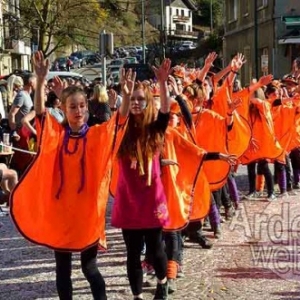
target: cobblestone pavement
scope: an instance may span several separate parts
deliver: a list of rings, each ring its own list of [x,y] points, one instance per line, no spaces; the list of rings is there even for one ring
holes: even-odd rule
[[[203,250],[197,244],[186,243],[184,253],[184,264],[185,278],[178,280],[178,291],[170,298],[174,300],[191,299],[189,300],[222,299],[228,300],[241,299],[253,300],[260,299],[300,299],[299,281],[300,271],[300,246],[297,242],[300,231],[300,211],[299,196],[291,196],[285,199],[280,199],[270,203],[262,199],[242,201],[241,208],[231,222],[223,223],[223,235],[221,239],[216,241],[212,250]],[[0,217],[3,226],[0,230],[0,300],[11,300],[58,299],[56,295],[54,265],[53,255],[52,251],[29,243],[19,235],[8,217]],[[122,238],[118,230],[108,227],[108,236],[109,250],[104,254],[99,254],[98,264],[107,283],[108,299],[132,299],[126,275],[124,248]],[[78,255],[74,255],[73,272],[74,299],[92,299],[86,282],[81,272]],[[237,181],[240,189],[246,191],[247,187],[245,168],[241,168]],[[155,282],[148,280],[145,290],[145,299],[152,299]],[[212,233],[207,230],[207,235],[212,238]]]

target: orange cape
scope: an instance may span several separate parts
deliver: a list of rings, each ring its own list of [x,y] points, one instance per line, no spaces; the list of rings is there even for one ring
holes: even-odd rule
[[[19,182],[12,194],[10,207],[13,220],[18,229],[23,236],[32,242],[62,251],[81,251],[99,242],[104,247],[106,246],[105,231],[105,214],[108,197],[108,189],[110,178],[110,165],[113,154],[113,144],[116,152],[125,131],[125,126],[116,126],[118,113],[114,115],[111,120],[105,123],[91,127],[86,134],[86,147],[82,146],[84,138],[69,138],[68,151],[74,151],[73,155],[60,150],[63,143],[65,129],[47,112],[41,119],[37,119],[37,127],[39,134],[39,144],[38,153],[33,162]],[[82,191],[77,190],[81,184],[81,175],[85,176]],[[59,166],[59,154],[63,155],[62,160],[63,169]],[[62,188],[59,198],[55,197],[61,184]],[[81,160],[84,156],[84,169]]]
[[[294,130],[296,122],[296,107],[292,106],[288,104],[285,104],[273,107],[272,108],[272,116],[274,124],[275,131],[275,135],[281,146],[285,151],[289,151],[290,149],[290,144],[292,140],[294,132]]]
[[[251,130],[250,125],[247,119],[243,115],[238,113],[237,109],[233,114],[233,126],[231,130],[227,134],[227,145],[229,153],[235,155],[239,158],[247,149],[249,145],[251,138]],[[248,106],[249,100],[249,93],[248,89],[243,90],[243,93],[231,93],[230,89],[225,82],[223,86],[218,89],[213,99],[213,103],[212,110],[216,112],[220,115],[225,118],[227,117],[228,105],[228,101],[233,101],[237,99],[241,99],[243,104]]]
[[[180,134],[176,129],[168,128],[168,129],[165,135],[165,144],[163,157],[177,162],[179,166],[174,165],[162,167],[162,179],[167,199],[170,219],[170,223],[163,229],[168,230],[182,229],[189,221],[196,220],[203,218],[208,214],[210,206],[210,188],[202,167],[203,163],[203,159],[206,152],[189,141]]]
[[[261,102],[255,104],[256,108],[258,109],[259,115],[254,114],[250,115],[248,105],[248,119],[251,124],[253,141],[257,146],[257,150],[250,147],[248,149],[240,159],[242,164],[248,164],[254,161],[262,159],[275,159],[284,162],[284,151],[275,137],[274,126],[272,118],[270,104],[266,101],[262,100]]]
[[[227,128],[226,119],[214,112],[210,110],[204,109],[197,114],[194,121],[194,126],[191,131],[190,137],[193,137],[196,145],[208,152],[215,152],[228,153],[227,146]],[[209,161],[205,161],[203,165],[204,171],[212,191],[220,189],[226,182],[231,166],[227,162],[219,160],[213,160]]]

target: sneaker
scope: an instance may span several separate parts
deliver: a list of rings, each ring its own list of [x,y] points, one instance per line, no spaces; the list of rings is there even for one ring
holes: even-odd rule
[[[142,266],[143,276],[151,275],[155,275],[155,272],[153,266],[146,262],[147,261],[142,261]]]
[[[259,198],[257,193],[255,192],[251,193],[250,193],[245,196],[247,198],[245,199],[252,200],[250,199],[255,199]]]
[[[176,280],[174,279],[168,279],[168,293],[170,294],[174,293],[177,289],[177,287]]]
[[[182,266],[179,264],[177,264],[177,278],[184,278],[185,277]]]
[[[157,283],[157,285],[154,298],[152,299],[155,300],[168,300],[168,280],[167,282],[163,284]]]
[[[267,200],[269,201],[273,201],[277,199],[275,195],[273,194],[269,195],[268,194]]]

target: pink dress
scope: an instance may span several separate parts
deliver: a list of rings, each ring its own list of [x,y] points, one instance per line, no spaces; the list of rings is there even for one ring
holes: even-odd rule
[[[158,154],[153,158],[152,177],[151,186],[147,186],[147,175],[140,176],[138,169],[131,169],[131,160],[128,158],[119,158],[119,174],[113,208],[111,226],[124,229],[145,229],[162,227],[168,223],[168,214],[166,198],[161,179],[161,176],[159,156]]]

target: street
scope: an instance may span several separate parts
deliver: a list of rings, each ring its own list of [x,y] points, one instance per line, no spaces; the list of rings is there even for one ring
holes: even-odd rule
[[[249,300],[290,299],[300,299],[299,278],[300,274],[298,237],[300,228],[299,209],[299,196],[294,196],[286,199],[269,202],[265,200],[245,200],[241,202],[241,208],[231,222],[223,223],[223,237],[216,241],[212,250],[202,250],[198,244],[186,243],[184,251],[184,268],[185,278],[177,280],[178,290],[170,299],[177,300],[187,299],[191,300],[206,299],[226,300],[245,299]],[[54,264],[54,256],[51,250],[31,244],[22,238],[17,232],[8,216],[1,216],[0,221],[4,224],[0,230],[0,300],[9,300],[58,299],[56,295]],[[98,264],[107,284],[108,299],[117,300],[117,299],[128,300],[132,299],[126,275],[125,249],[120,231],[110,227],[109,217],[112,200],[111,199],[107,214],[107,220],[108,252],[98,254]],[[74,298],[79,300],[92,299],[88,285],[81,271],[78,255],[74,255],[72,276],[73,280]],[[246,167],[241,167],[237,177],[238,188],[242,191],[247,192],[247,186]],[[145,299],[152,299],[155,283],[149,278],[145,285]],[[208,237],[212,238],[212,232],[207,231]]]

